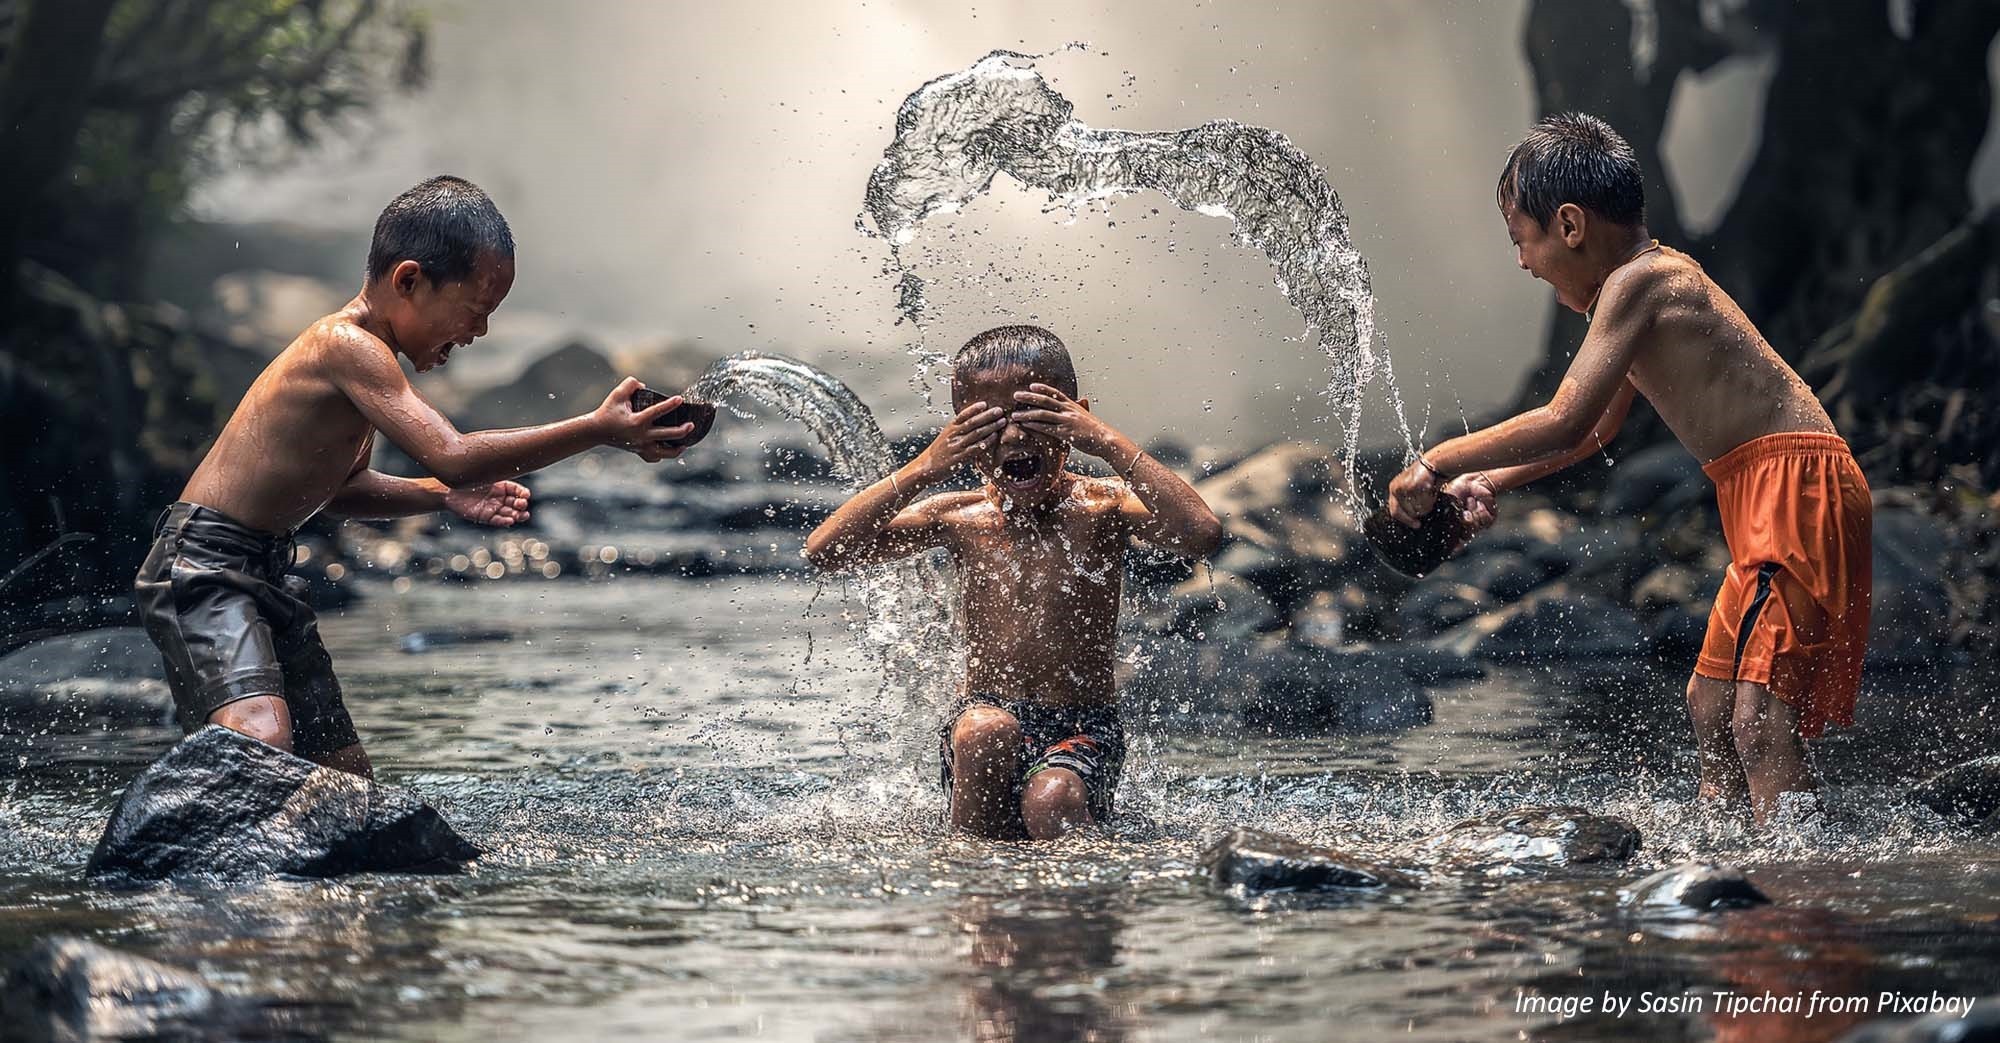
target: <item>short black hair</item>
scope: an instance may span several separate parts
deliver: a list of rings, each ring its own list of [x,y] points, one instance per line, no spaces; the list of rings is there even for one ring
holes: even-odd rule
[[[480,253],[491,252],[512,259],[515,247],[509,226],[487,193],[465,179],[443,174],[427,179],[396,197],[377,217],[368,257],[366,276],[370,282],[385,275],[403,260],[415,260],[433,285],[460,282],[470,277]]]
[[[1497,199],[1503,205],[1510,204],[1545,229],[1561,204],[1571,203],[1619,225],[1640,225],[1645,219],[1643,176],[1636,154],[1627,141],[1603,120],[1585,113],[1569,112],[1543,117],[1513,149],[1498,182]]]
[[[994,370],[1019,367],[1072,398],[1078,396],[1078,385],[1073,361],[1063,342],[1051,332],[1041,327],[1029,325],[1010,325],[984,331],[969,339],[953,358],[954,393],[974,376]]]

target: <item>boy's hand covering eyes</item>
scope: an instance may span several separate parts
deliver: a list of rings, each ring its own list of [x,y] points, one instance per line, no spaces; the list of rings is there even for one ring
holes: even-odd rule
[[[1034,383],[1026,390],[1013,393],[1017,407],[1009,419],[1026,429],[1065,441],[1082,452],[1102,458],[1121,436],[1109,425],[1094,415],[1082,404],[1050,385]]]
[[[979,401],[968,405],[953,418],[919,457],[918,463],[927,478],[940,479],[948,475],[960,465],[990,451],[1004,429],[1008,415],[1001,409]]]
[[[499,481],[492,483],[447,490],[444,498],[445,506],[459,516],[475,523],[508,528],[529,518],[530,489],[514,481]]]
[[[605,444],[633,452],[649,463],[680,456],[685,447],[668,444],[691,435],[695,425],[687,423],[672,427],[653,427],[654,420],[684,403],[682,395],[671,396],[642,410],[632,409],[632,394],[643,385],[636,377],[626,377],[607,397],[594,413]]]

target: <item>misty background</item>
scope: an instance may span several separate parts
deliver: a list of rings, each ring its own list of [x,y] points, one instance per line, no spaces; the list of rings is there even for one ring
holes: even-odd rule
[[[1342,199],[1373,275],[1380,325],[1414,424],[1488,412],[1510,400],[1537,354],[1552,305],[1547,289],[1518,270],[1491,196],[1505,153],[1536,115],[1521,39],[1526,3],[1152,4],[1076,11],[1070,4],[818,3],[728,8],[715,5],[446,0],[430,5],[430,85],[388,97],[336,137],[286,156],[234,155],[191,196],[193,217],[221,226],[260,267],[230,272],[190,263],[183,238],[164,239],[150,280],[201,308],[202,298],[271,351],[356,291],[369,228],[385,201],[423,177],[445,171],[474,179],[495,196],[517,234],[519,277],[489,336],[425,384],[447,400],[506,379],[564,341],[581,338],[652,381],[664,354],[700,360],[747,349],[783,352],[823,365],[854,385],[889,430],[935,423],[912,384],[914,330],[897,324],[885,244],[854,231],[863,183],[890,138],[896,107],[912,89],[998,48],[1044,53],[1080,40],[1089,46],[1038,63],[1088,125],[1161,131],[1223,118],[1280,129],[1321,165]],[[1332,439],[1321,420],[1326,366],[1259,254],[1232,244],[1227,221],[1178,212],[1143,194],[1074,219],[1002,176],[988,197],[927,227],[914,256],[933,289],[928,346],[947,352],[979,329],[1024,320],[1049,326],[1070,342],[1096,408],[1136,436],[1242,448],[1280,438]],[[1721,215],[1756,144],[1770,57],[1751,55],[1681,76],[1663,143],[1684,223],[1697,232]],[[1980,206],[2000,196],[2000,165],[1990,132],[1971,179]],[[1363,437],[1376,445],[1396,438],[1379,404]]]

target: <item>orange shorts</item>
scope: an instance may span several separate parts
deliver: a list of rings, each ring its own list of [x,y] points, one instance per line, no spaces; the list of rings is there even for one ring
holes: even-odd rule
[[[1799,713],[1801,735],[1815,738],[1829,725],[1852,725],[1869,627],[1872,584],[1872,496],[1847,444],[1837,436],[1817,433],[1784,433],[1751,439],[1703,468],[1716,486],[1722,524],[1731,560],[1711,614],[1695,673],[1709,678],[1760,683]]]

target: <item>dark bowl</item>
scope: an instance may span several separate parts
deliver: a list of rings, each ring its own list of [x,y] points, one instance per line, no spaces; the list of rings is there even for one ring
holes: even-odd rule
[[[1364,522],[1363,531],[1371,546],[1382,561],[1396,571],[1412,578],[1419,578],[1430,573],[1450,557],[1465,534],[1462,502],[1452,496],[1439,494],[1433,507],[1415,529],[1404,526],[1389,515],[1386,505],[1378,509]]]
[[[717,414],[716,406],[710,404],[685,400],[681,405],[670,410],[654,421],[655,427],[672,427],[691,422],[696,426],[685,439],[669,441],[669,445],[680,447],[692,446],[702,440],[711,429]],[[634,411],[641,411],[667,399],[668,396],[649,388],[642,387],[634,391],[630,402]]]

